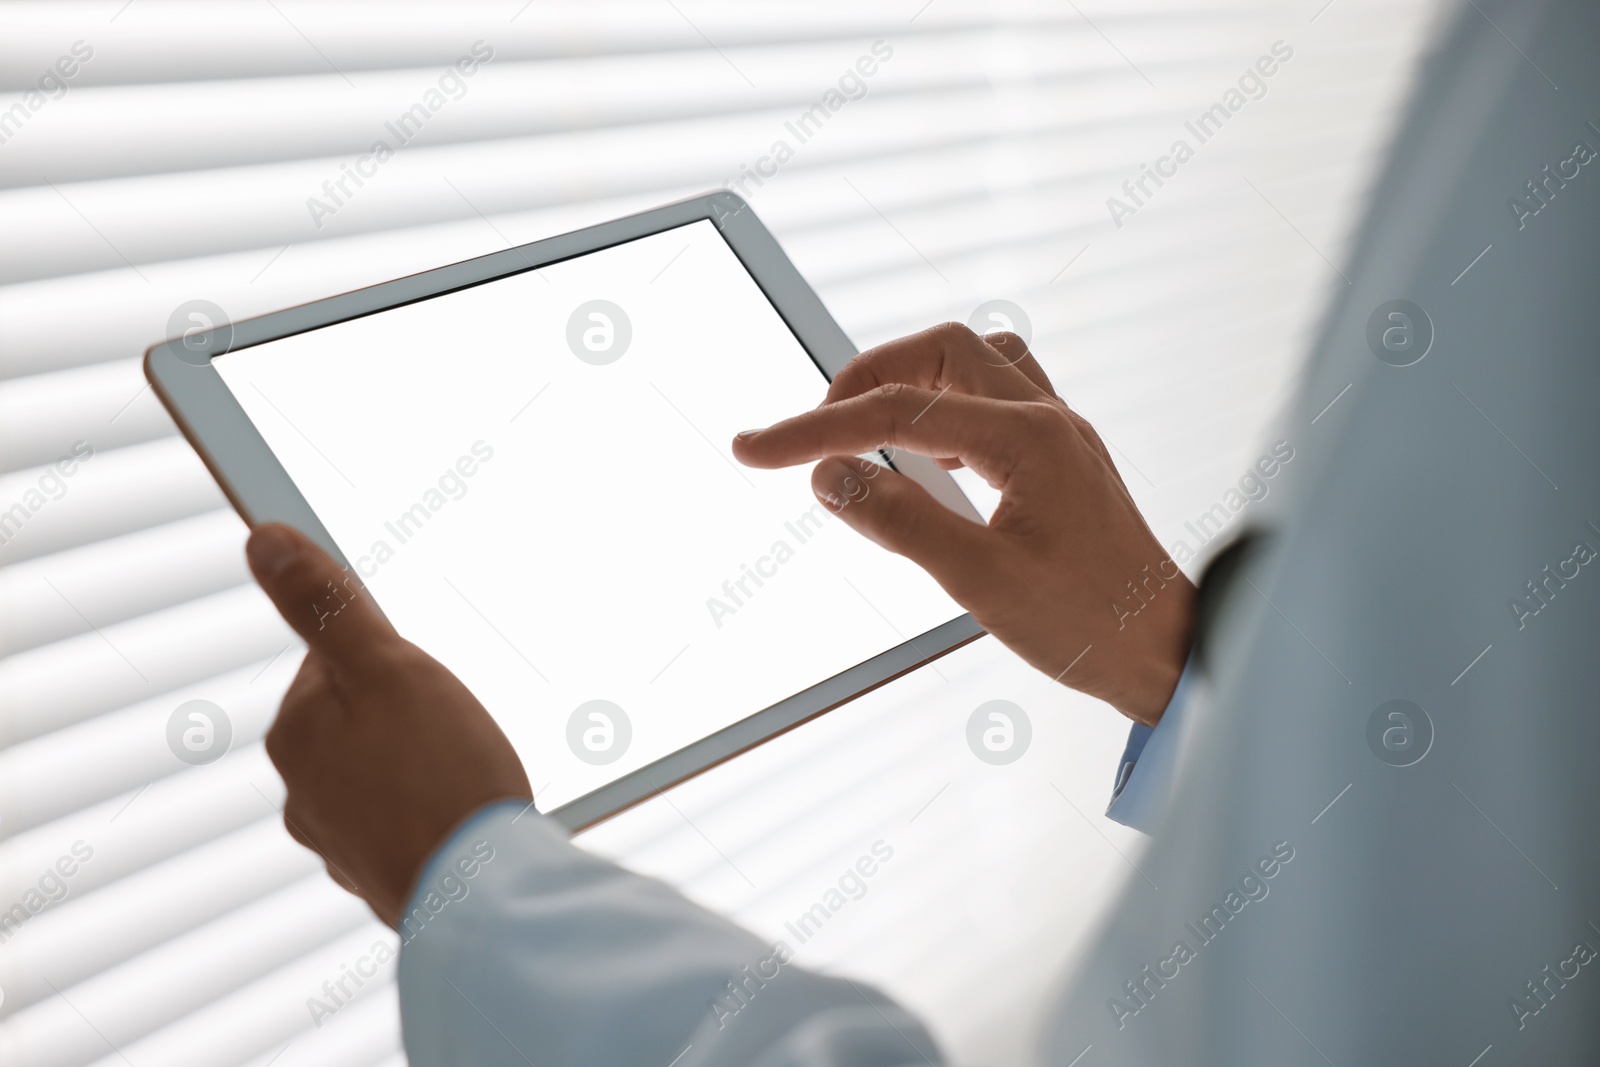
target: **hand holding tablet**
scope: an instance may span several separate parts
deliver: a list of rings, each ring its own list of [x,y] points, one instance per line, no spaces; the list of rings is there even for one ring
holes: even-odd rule
[[[249,563],[258,583],[307,644],[309,650],[266,739],[266,749],[287,783],[284,824],[295,840],[319,853],[334,881],[365,899],[382,920],[396,926],[426,858],[466,815],[498,800],[519,799],[532,803],[531,787],[518,756],[487,710],[449,670],[398,634],[371,599],[346,586],[344,569],[302,535],[283,525],[271,524],[255,530],[248,544]],[[350,592],[337,617],[319,620],[302,609],[324,598],[330,584]]]
[[[818,460],[812,487],[852,529],[923,567],[983,628],[1043,673],[1108,702],[1132,720],[1154,725],[1177,683],[1191,640],[1194,588],[1151,533],[1095,430],[1061,400],[1021,338],[1009,333],[978,337],[964,325],[946,324],[862,353],[835,377],[823,406],[735,439],[735,455],[754,467],[778,467]],[[965,465],[1003,494],[987,526],[972,523],[939,504],[918,484],[896,473],[851,457],[876,449],[934,457],[946,470]]]
[[[545,810],[573,829],[605,817],[972,639],[981,632],[922,570],[857,538],[808,493],[803,470],[751,470],[730,455],[734,432],[814,404],[856,351],[753,214],[724,192],[157,345],[146,356],[151,382],[248,523],[291,524],[345,566],[398,630],[455,674],[495,718],[523,759]],[[979,516],[949,477],[928,459],[905,455],[897,466],[974,523]],[[320,623],[342,609],[337,589],[302,608]]]
[[[1056,679],[1105,696],[1131,717],[1152,722],[1166,701],[1187,652],[1194,591],[1182,574],[1172,571],[1130,629],[1126,613],[1098,611],[1117,574],[1158,550],[1093,430],[1056,398],[1043,374],[1015,335],[979,339],[963,327],[944,326],[891,343],[857,357],[839,374],[823,406],[735,438],[734,453],[754,467],[819,462],[811,474],[814,494],[858,533],[924,566],[1010,648]],[[379,916],[394,925],[428,855],[469,814],[494,801],[532,796],[514,749],[483,706],[445,667],[403,639],[334,560],[286,526],[258,528],[249,545],[250,566],[275,603],[311,646],[266,744],[289,787],[284,816],[292,834],[323,856],[334,879],[368,900]],[[1003,491],[1003,501],[988,529],[944,508],[916,483],[890,469],[849,456],[855,441],[881,439],[899,448],[920,448],[947,465],[968,464]],[[329,587],[339,589],[339,611],[305,613],[304,605],[325,601]],[[936,398],[950,416],[932,418]],[[1104,649],[1092,662],[1079,648]]]
[[[1092,428],[1061,401],[1020,338],[943,325],[858,356],[751,212],[722,216],[717,195],[383,285],[152,348],[146,363],[152,382],[243,515],[256,527],[248,554],[258,581],[310,648],[267,743],[289,786],[289,831],[324,855],[331,874],[392,922],[429,851],[464,817],[493,800],[531,797],[530,770],[543,808],[572,829],[588,825],[989,631],[1033,665],[1147,723],[1159,717],[1187,655],[1194,589],[1159,548]],[[987,527],[945,472],[965,465],[1003,496]],[[817,408],[805,409],[819,369],[831,383]]]

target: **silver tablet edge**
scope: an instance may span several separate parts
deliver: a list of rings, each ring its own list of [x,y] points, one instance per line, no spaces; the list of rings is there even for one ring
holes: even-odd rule
[[[710,220],[829,381],[858,351],[744,199],[723,189],[611,221],[274,312],[159,342],[147,349],[142,365],[153,389],[247,526],[283,521],[307,534],[348,570],[350,564],[210,362],[222,354],[483,283],[702,220]],[[550,815],[571,831],[591,826],[955,649],[984,633],[968,615],[964,614],[555,809]],[[949,507],[977,522],[982,518],[949,475],[926,457],[900,454],[894,465]]]
[[[968,615],[964,614],[783,700],[548,812],[549,816],[572,833],[583,830],[620,813],[808,721],[845,704],[984,635],[985,631]]]

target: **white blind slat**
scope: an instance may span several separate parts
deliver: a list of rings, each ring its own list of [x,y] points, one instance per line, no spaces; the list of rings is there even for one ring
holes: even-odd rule
[[[387,934],[281,828],[283,789],[260,744],[302,649],[247,577],[242,525],[143,381],[138,359],[188,301],[205,298],[239,319],[593,223],[734,180],[783,138],[796,152],[773,178],[741,188],[853,339],[871,345],[1004,296],[1029,313],[1035,351],[1061,391],[1102,430],[1158,536],[1172,536],[1237,480],[1292,376],[1397,117],[1441,0],[1345,0],[1317,14],[1261,0],[1059,4],[1053,0],[891,0],[879,4],[657,0],[419,3],[295,2],[12,0],[0,8],[0,621],[0,1062],[27,1067],[138,1063],[216,1067],[400,1067],[398,1003],[388,971],[319,1027],[306,1002]],[[1045,681],[987,640],[887,686],[584,836],[585,846],[656,875],[773,938],[876,839],[896,849],[868,894],[802,947],[798,961],[875,981],[927,1017],[959,1062],[1027,1063],[1041,997],[1123,878],[1138,838],[1085,812],[1098,810],[1124,730],[1095,703]],[[1280,38],[1296,54],[1120,228],[1106,204]],[[495,54],[320,226],[306,205],[479,39]],[[1034,716],[1036,755],[1002,772],[972,760],[960,738],[972,706],[1003,695]],[[165,722],[180,702],[198,697],[225,708],[234,741],[220,762],[192,768],[166,749]],[[802,145],[792,127],[878,39],[895,51]],[[27,94],[79,40],[89,49],[61,90]],[[50,473],[80,440],[94,451],[64,479]],[[68,877],[51,874],[76,845],[93,851]]]

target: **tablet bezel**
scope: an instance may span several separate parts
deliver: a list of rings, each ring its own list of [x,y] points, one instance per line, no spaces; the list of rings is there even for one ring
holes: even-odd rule
[[[147,380],[247,525],[282,521],[306,533],[349,570],[348,561],[210,362],[229,352],[489,282],[698,221],[711,221],[814,363],[830,381],[858,351],[746,202],[731,191],[720,190],[583,229],[249,319],[219,324],[150,346],[143,361]],[[571,831],[591,826],[962,646],[984,632],[964,614],[780,701],[547,813]],[[893,464],[947,506],[977,522],[983,519],[949,475],[926,457],[899,454]]]

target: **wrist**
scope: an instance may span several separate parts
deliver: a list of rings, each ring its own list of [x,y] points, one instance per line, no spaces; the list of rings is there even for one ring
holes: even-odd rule
[[[1118,690],[1105,698],[1123,715],[1136,722],[1153,727],[1159,723],[1182,676],[1194,639],[1196,590],[1186,577],[1180,574],[1140,611],[1136,619],[1123,619],[1121,628],[1112,634],[1113,647],[1120,645]]]
[[[439,888],[442,875],[448,874],[452,855],[459,852],[468,838],[481,830],[483,824],[494,821],[497,816],[509,816],[513,822],[532,807],[532,801],[526,797],[507,796],[482,803],[451,824],[441,833],[430,834],[431,842],[423,849],[419,862],[407,865],[411,869],[399,882],[401,888],[394,900],[392,909],[380,908],[375,902],[372,907],[381,920],[392,927],[400,928],[408,915],[415,913],[425,895]],[[541,818],[535,813],[531,813],[529,822]]]

